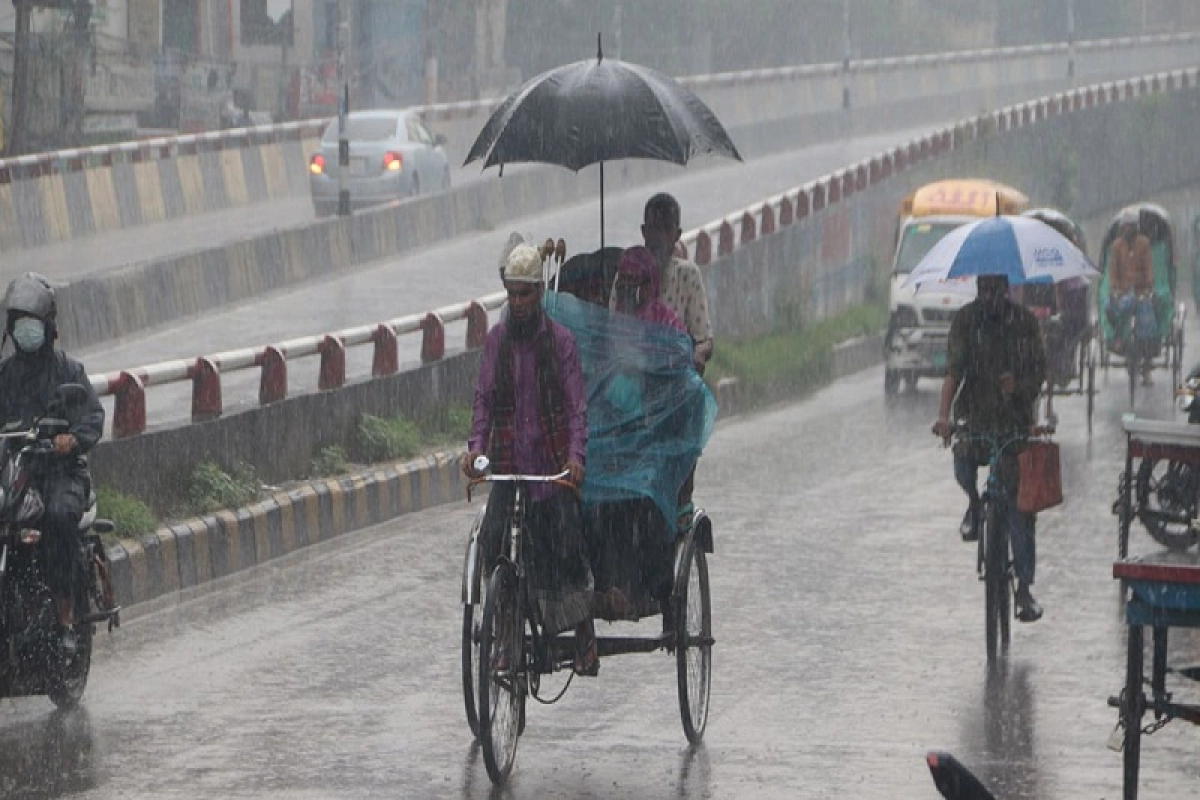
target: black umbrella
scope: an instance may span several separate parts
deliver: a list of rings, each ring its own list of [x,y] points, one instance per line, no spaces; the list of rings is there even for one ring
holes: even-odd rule
[[[555,164],[577,171],[593,163],[600,163],[601,245],[603,249],[603,162],[617,159],[643,158],[685,165],[694,154],[709,153],[741,160],[740,155],[716,115],[691,91],[668,76],[642,66],[605,58],[598,46],[598,57],[556,68],[530,80],[502,102],[482,128],[463,165],[484,158],[483,168],[510,163],[529,162]]]

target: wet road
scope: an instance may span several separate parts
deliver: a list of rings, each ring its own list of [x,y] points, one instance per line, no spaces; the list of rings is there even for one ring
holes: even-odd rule
[[[1095,432],[1088,440],[1081,397],[1058,401],[1067,501],[1039,521],[1040,562],[1036,592],[1047,611],[1041,623],[1015,626],[1011,654],[992,675],[985,669],[982,584],[973,575],[974,548],[957,540],[963,500],[951,477],[950,457],[927,432],[937,405],[933,384],[885,404],[879,368],[850,377],[808,400],[721,424],[702,460],[696,496],[714,518],[717,548],[711,562],[716,645],[710,722],[703,747],[688,749],[680,726],[673,663],[664,653],[605,659],[598,679],[579,680],[558,707],[531,706],[510,789],[494,794],[464,721],[459,684],[459,573],[464,537],[478,505],[454,504],[328,543],[220,586],[218,591],[140,613],[100,647],[82,712],[59,718],[43,697],[0,703],[0,792],[7,797],[61,797],[76,791],[95,798],[233,797],[304,798],[443,797],[930,798],[936,796],[922,756],[933,747],[954,751],[1005,799],[1120,797],[1121,761],[1104,746],[1117,715],[1105,702],[1123,682],[1124,638],[1117,584],[1110,578],[1117,526],[1110,510],[1122,455],[1118,422],[1126,392],[1121,373],[1102,378]],[[1199,774],[1195,732],[1176,722],[1143,742],[1143,798],[1179,798],[1193,794]],[[1169,414],[1169,391],[1161,382],[1139,402],[1141,413]],[[1178,635],[1174,664],[1200,661],[1200,638]],[[1133,552],[1155,549],[1146,535],[1134,533]]]
[[[387,320],[494,293],[501,289],[496,269],[499,254],[511,231],[518,230],[536,240],[566,238],[569,255],[595,249],[599,243],[599,210],[597,199],[532,215],[493,230],[480,232],[291,290],[264,295],[242,305],[179,322],[168,329],[147,331],[120,341],[75,350],[92,375],[160,362],[279,342]],[[605,200],[606,242],[626,244],[640,240],[639,228],[645,200],[655,191],[670,191],[681,201],[685,230],[723,217],[751,203],[796,186],[931,130],[936,124],[813,146],[742,163],[710,161],[705,169],[683,170],[661,183],[608,194]],[[151,388],[147,393],[147,411],[151,425],[183,421],[190,412],[190,382]],[[259,374],[253,369],[223,377],[224,403],[227,411],[244,402],[257,402]],[[316,386],[319,361],[316,357],[289,361],[289,392],[309,392]],[[347,375],[351,380],[371,374],[371,347],[356,347],[347,351]],[[401,364],[418,362],[421,337],[411,335],[400,338]],[[447,326],[447,347],[461,349],[466,334],[462,323]]]

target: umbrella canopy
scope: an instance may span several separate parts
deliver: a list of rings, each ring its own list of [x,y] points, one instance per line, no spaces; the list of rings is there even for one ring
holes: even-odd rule
[[[911,272],[905,285],[920,285],[932,281],[991,274],[1005,274],[1011,284],[1059,282],[1075,278],[1099,278],[1099,273],[1083,252],[1050,226],[1032,217],[1010,216],[995,216],[964,225],[952,231],[933,247]]]
[[[694,154],[709,153],[741,160],[740,155],[717,117],[694,93],[671,78],[653,70],[625,62],[603,58],[602,53],[596,58],[564,65],[532,79],[503,101],[485,124],[463,163],[485,158],[484,169],[498,164],[526,162],[556,164],[575,171],[594,163],[629,158],[645,158],[685,165]]]

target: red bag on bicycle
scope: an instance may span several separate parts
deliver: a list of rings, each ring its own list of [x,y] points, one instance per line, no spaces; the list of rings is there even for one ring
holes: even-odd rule
[[[1062,489],[1059,445],[1053,442],[1036,441],[1028,443],[1018,456],[1019,477],[1018,481],[1017,508],[1021,512],[1036,513],[1061,504],[1063,499]]]

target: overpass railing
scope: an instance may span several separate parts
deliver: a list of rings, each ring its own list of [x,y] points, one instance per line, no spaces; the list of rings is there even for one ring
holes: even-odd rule
[[[192,383],[191,418],[193,423],[214,419],[223,413],[222,376],[251,369],[260,371],[258,403],[263,406],[286,399],[288,389],[288,361],[306,357],[319,356],[318,391],[337,389],[346,384],[346,349],[369,345],[373,347],[371,376],[376,378],[394,374],[400,371],[399,336],[422,335],[420,357],[422,364],[440,360],[446,355],[446,323],[466,321],[466,349],[481,347],[487,332],[488,311],[502,307],[507,295],[500,292],[478,299],[373,324],[313,336],[299,337],[279,343],[163,362],[89,377],[98,395],[114,397],[113,438],[124,438],[144,433],[147,427],[146,390],[152,387],[188,382]]]
[[[146,431],[146,389],[189,380],[192,384],[192,422],[201,422],[222,415],[222,375],[253,368],[260,371],[259,405],[281,401],[287,394],[287,361],[317,355],[321,358],[317,389],[323,391],[346,384],[346,348],[372,345],[372,377],[393,374],[399,370],[398,336],[422,334],[421,361],[428,364],[445,357],[445,323],[466,320],[466,348],[480,347],[487,332],[488,311],[501,307],[506,297],[503,292],[486,297],[374,324],[267,345],[89,376],[99,395],[114,397],[113,434],[116,439],[137,435]],[[1190,68],[1080,88],[1001,108],[942,128],[686,232],[682,238],[682,248],[699,266],[733,253],[738,248],[839,203],[867,188],[918,164],[950,152],[989,131],[1014,130],[1057,115],[1200,85],[1200,68]]]

